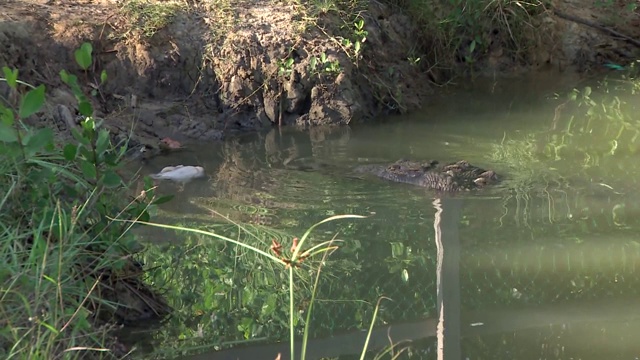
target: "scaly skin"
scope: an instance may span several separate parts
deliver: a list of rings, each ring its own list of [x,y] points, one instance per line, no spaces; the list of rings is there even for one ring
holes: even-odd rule
[[[498,178],[495,172],[474,166],[463,160],[440,167],[436,161],[431,161],[424,163],[406,160],[400,160],[390,165],[364,165],[356,168],[356,172],[367,173],[371,173],[386,180],[411,184],[435,190],[448,192],[463,191],[477,189],[496,183]]]

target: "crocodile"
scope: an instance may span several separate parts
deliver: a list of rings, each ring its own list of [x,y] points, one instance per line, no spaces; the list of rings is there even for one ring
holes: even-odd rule
[[[399,160],[389,165],[374,165],[368,164],[357,167],[355,171],[359,173],[369,173],[390,181],[412,184],[439,191],[452,192],[479,189],[498,182],[498,176],[493,170],[486,170],[473,165],[464,160],[444,165],[441,165],[436,161],[419,162],[407,160]]]

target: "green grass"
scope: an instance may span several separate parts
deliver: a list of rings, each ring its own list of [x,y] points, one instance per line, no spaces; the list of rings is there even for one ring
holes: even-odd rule
[[[4,194],[0,206],[0,315],[3,320],[0,336],[0,352],[3,358],[29,359],[84,358],[89,354],[108,354],[105,328],[101,329],[92,325],[90,309],[96,309],[101,305],[108,305],[105,300],[96,296],[95,291],[99,282],[94,269],[107,269],[114,266],[121,260],[116,251],[100,253],[97,249],[111,249],[114,242],[104,243],[105,239],[97,235],[91,236],[91,230],[84,221],[91,212],[87,207],[98,193],[90,191],[83,202],[70,202],[64,199],[59,191],[64,185],[74,182],[82,187],[89,184],[62,163],[61,156],[56,156],[55,149],[45,155],[37,154],[24,159],[21,155],[11,156],[6,143],[0,147],[4,150],[0,156],[1,172],[5,175],[0,182],[0,193]]]
[[[18,80],[18,71],[4,67],[2,81],[19,94],[19,104],[0,102],[0,199],[0,357],[10,359],[58,359],[113,358],[123,354],[111,352],[114,341],[108,335],[114,321],[126,321],[135,307],[121,300],[124,293],[142,298],[154,306],[157,316],[163,316],[170,309],[141,282],[142,272],[133,259],[137,248],[136,240],[130,231],[132,225],[110,220],[116,218],[148,220],[152,202],[161,202],[167,199],[155,199],[150,182],[139,196],[127,199],[128,185],[118,175],[126,147],[111,145],[109,132],[99,127],[100,119],[93,118],[93,108],[76,76],[62,70],[61,78],[71,89],[78,100],[80,112],[85,116],[79,129],[72,129],[74,141],[59,143],[49,127],[29,127],[24,120],[38,113],[45,103],[45,86],[36,87]],[[74,53],[77,64],[88,72],[92,62],[92,46],[86,43]],[[102,84],[108,77],[103,71],[99,76]],[[21,91],[19,85],[26,87],[29,91]],[[123,287],[133,291],[116,290]]]
[[[150,38],[158,31],[171,24],[177,12],[185,10],[185,3],[170,1],[134,0],[128,0],[121,6],[121,13],[127,18],[130,25],[130,32],[136,33],[146,38]]]
[[[85,269],[79,266],[78,259],[87,259],[87,239],[74,235],[70,224],[66,221],[69,217],[62,208],[53,209],[51,221],[41,218],[31,230],[25,226],[7,223],[6,218],[1,225],[4,231],[0,237],[0,260],[3,264],[0,270],[2,280],[0,302],[0,316],[4,319],[2,335],[0,339],[0,353],[3,358],[28,359],[49,359],[58,358],[79,359],[94,355],[109,355],[106,327],[98,328],[93,327],[88,304],[105,303],[93,293],[98,280],[84,276]],[[109,260],[101,259],[103,266],[109,266]],[[29,220],[38,220],[38,216],[34,214]]]

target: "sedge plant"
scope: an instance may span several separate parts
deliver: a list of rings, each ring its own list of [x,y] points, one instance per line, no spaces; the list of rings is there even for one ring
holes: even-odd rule
[[[322,265],[329,254],[336,249],[340,241],[334,238],[311,246],[306,246],[310,240],[310,236],[317,227],[328,222],[345,219],[355,219],[364,218],[364,216],[354,215],[335,215],[327,218],[309,227],[300,238],[293,238],[290,252],[284,251],[281,243],[274,241],[270,249],[263,249],[259,247],[218,233],[192,227],[187,227],[143,221],[135,221],[140,224],[176,231],[183,231],[208,237],[241,247],[264,257],[287,272],[288,280],[288,292],[289,336],[290,353],[294,359],[296,352],[295,343],[296,315],[295,290],[299,275],[298,270],[304,261],[317,257],[321,257],[313,286],[305,323],[299,359],[304,360],[306,356],[306,348],[309,340],[311,316],[320,277]],[[380,305],[380,301],[378,301],[368,333],[366,340],[363,346],[361,357],[363,360],[368,347],[368,343],[377,315]],[[240,230],[252,236],[259,237],[241,224],[234,223]],[[229,222],[233,221],[217,213]]]

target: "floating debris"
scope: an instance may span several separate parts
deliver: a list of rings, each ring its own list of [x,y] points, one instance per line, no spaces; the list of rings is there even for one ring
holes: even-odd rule
[[[169,166],[162,169],[159,173],[150,175],[151,178],[155,179],[164,180],[168,180],[185,183],[192,180],[197,178],[201,178],[205,176],[204,168],[200,166],[188,166],[178,165],[176,166]]]
[[[160,140],[160,142],[159,147],[164,150],[180,150],[184,148],[181,143],[168,137],[166,137]]]

